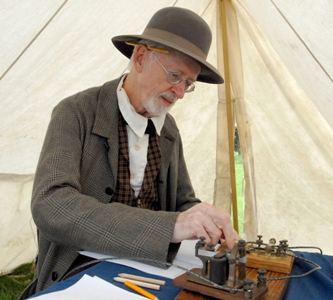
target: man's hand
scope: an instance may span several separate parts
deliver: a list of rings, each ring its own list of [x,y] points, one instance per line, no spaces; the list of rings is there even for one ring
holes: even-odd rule
[[[177,217],[171,242],[177,243],[187,239],[194,239],[202,237],[206,237],[206,243],[212,243],[216,245],[220,239],[225,239],[226,243],[229,248],[233,248],[235,241],[241,239],[233,228],[230,215],[226,212],[218,208],[206,203],[200,203],[181,213]]]

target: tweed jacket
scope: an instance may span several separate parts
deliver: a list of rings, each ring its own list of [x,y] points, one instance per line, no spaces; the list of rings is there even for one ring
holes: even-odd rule
[[[149,258],[162,262],[157,266],[164,267],[163,262],[172,262],[180,245],[170,243],[176,218],[180,212],[185,210],[200,202],[195,196],[185,164],[180,134],[173,118],[168,113],[159,139],[162,152],[161,165],[157,183],[160,211],[154,211],[128,206],[120,203],[112,202],[112,193],[115,189],[118,163],[118,104],[116,90],[119,79],[105,83],[103,86],[89,89],[67,98],[62,101],[54,108],[38,164],[32,195],[32,214],[38,230],[38,239],[39,249],[34,282],[28,289],[30,294],[43,290],[61,279],[78,255],[80,249],[124,257]]]

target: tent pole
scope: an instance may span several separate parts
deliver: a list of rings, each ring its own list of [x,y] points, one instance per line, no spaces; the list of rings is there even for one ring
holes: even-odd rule
[[[227,23],[226,12],[227,6],[226,2],[231,0],[220,0],[219,4],[220,14],[220,19],[222,31],[223,49],[224,69],[226,101],[227,120],[228,132],[229,154],[230,171],[231,187],[231,192],[233,219],[233,223],[234,229],[238,232],[239,227],[238,224],[238,213],[237,202],[236,181],[235,170],[234,147],[234,123],[233,104],[231,98],[230,74],[229,61],[228,44]]]

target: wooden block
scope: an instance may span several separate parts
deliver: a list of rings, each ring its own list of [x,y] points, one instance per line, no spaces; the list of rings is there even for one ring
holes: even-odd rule
[[[293,253],[287,250],[287,255],[278,257],[273,255],[271,256],[266,256],[264,251],[249,251],[249,246],[246,246],[246,251],[247,261],[246,266],[257,269],[262,268],[260,269],[265,269],[269,271],[286,274],[290,274],[293,266],[294,260]],[[220,247],[219,247],[218,251],[221,251],[228,248],[224,242]]]
[[[277,257],[278,256],[265,256],[264,253],[260,253],[253,251],[251,251],[247,253],[247,261],[246,266],[249,267],[257,269],[259,268],[274,272],[286,274],[290,274],[291,272],[294,261],[294,257],[289,255]],[[291,252],[287,252],[287,253],[292,254]]]

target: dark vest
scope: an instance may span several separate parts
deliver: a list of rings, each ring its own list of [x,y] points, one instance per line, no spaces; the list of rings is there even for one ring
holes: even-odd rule
[[[138,197],[136,197],[133,189],[131,188],[130,181],[129,155],[128,148],[128,136],[126,127],[126,123],[119,111],[119,147],[118,164],[117,185],[114,194],[112,198],[112,202],[119,202],[131,206],[153,210],[160,210],[159,206],[157,186],[157,177],[159,172],[161,160],[161,151],[159,143],[159,137],[157,134],[149,135],[149,143],[147,157],[147,164],[145,170],[143,181]]]

